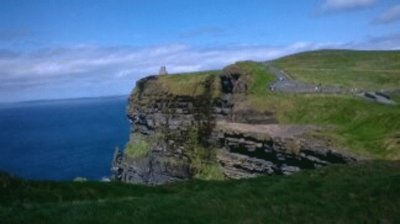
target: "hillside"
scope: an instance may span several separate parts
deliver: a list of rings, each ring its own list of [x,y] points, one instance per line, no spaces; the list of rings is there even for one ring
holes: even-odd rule
[[[388,106],[370,102],[353,94],[346,92],[342,94],[292,94],[288,93],[266,94],[270,97],[254,97],[254,103],[259,108],[276,107],[279,114],[280,121],[284,123],[331,125],[335,126],[336,130],[325,133],[337,143],[342,145],[349,150],[371,157],[387,159],[400,159],[400,125],[399,121],[400,111],[399,106]],[[325,85],[341,86],[345,88],[350,88],[380,90],[389,90],[389,94],[399,103],[400,97],[393,89],[400,89],[400,51],[355,51],[333,50],[322,50],[324,51],[307,52],[285,57],[272,62],[276,66],[285,71],[296,80],[308,83],[321,83]]]
[[[278,176],[221,182],[213,181],[192,181],[157,187],[149,187],[117,183],[74,182],[66,183],[39,182],[23,181],[0,173],[0,215],[1,223],[114,223],[374,223],[400,223],[400,208],[400,177],[399,172],[400,166],[399,162],[373,162],[350,166],[337,166],[299,173],[288,177]]]
[[[295,79],[309,83],[340,86],[348,88],[371,89],[377,90],[382,89],[399,88],[400,84],[400,51],[362,51],[340,50],[322,50],[320,51],[306,52],[293,55],[282,58],[273,62],[278,67],[290,74]]]
[[[334,127],[334,129],[325,130],[317,134],[316,138],[329,138],[336,144],[359,155],[368,157],[393,160],[400,159],[400,106],[400,51],[361,51],[339,50],[323,50],[319,51],[301,53],[281,58],[271,62],[275,66],[287,72],[296,80],[312,84],[320,83],[326,85],[341,86],[345,88],[353,88],[375,90],[389,90],[392,97],[398,104],[394,106],[389,106],[371,102],[348,92],[333,94],[317,94],[311,93],[299,94],[288,92],[274,92],[269,90],[268,86],[275,82],[276,78],[263,63],[247,62],[241,62],[227,68],[239,70],[249,78],[249,91],[245,98],[240,99],[239,106],[262,112],[269,111],[275,113],[278,123],[287,124],[308,124]],[[198,81],[197,85],[201,85],[201,81],[198,77],[206,77],[203,73],[203,76],[180,75],[161,77],[170,82],[178,77],[182,80],[187,79],[182,83],[193,83],[194,78]],[[175,88],[180,90],[187,85],[183,84]],[[204,73],[213,76],[218,75],[218,70],[212,74]],[[193,91],[197,88],[187,88]]]
[[[383,52],[340,51],[333,50],[302,53],[267,62],[239,62],[219,70],[182,74],[150,76],[138,81],[129,98],[127,116],[131,123],[130,139],[123,151],[116,150],[112,163],[112,183],[76,182],[59,183],[26,181],[0,174],[0,223],[15,223],[28,222],[33,223],[127,223],[399,223],[400,190],[400,94],[395,89],[400,88],[399,63],[400,51]],[[377,94],[389,98],[389,102],[374,100],[365,94]]]
[[[150,76],[138,81],[135,90],[131,93],[127,114],[132,124],[130,138],[125,151],[115,153],[112,167],[114,180],[133,183],[160,184],[193,178],[212,179],[234,179],[269,174],[287,174],[337,163],[349,163],[366,159],[396,160],[400,158],[400,118],[399,93],[395,88],[398,82],[398,63],[399,51],[383,52],[325,50],[323,51],[307,52],[281,58],[274,61],[265,63],[246,61],[227,66],[221,70],[186,74]],[[359,73],[364,69],[374,73]],[[378,77],[387,81],[377,83]],[[326,76],[333,78],[326,82]],[[342,85],[343,81],[350,85]]]

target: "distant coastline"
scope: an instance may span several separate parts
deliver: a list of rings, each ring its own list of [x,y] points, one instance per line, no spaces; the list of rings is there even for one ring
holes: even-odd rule
[[[71,102],[76,101],[74,102],[81,101],[92,101],[97,99],[99,100],[116,99],[120,98],[124,98],[128,99],[129,95],[110,95],[112,96],[108,96],[88,97],[84,97],[70,98],[50,99],[45,99],[29,100],[10,102],[0,102],[0,109],[4,106],[12,106],[28,104],[30,105],[33,104],[49,103],[60,102],[66,102],[70,101]]]

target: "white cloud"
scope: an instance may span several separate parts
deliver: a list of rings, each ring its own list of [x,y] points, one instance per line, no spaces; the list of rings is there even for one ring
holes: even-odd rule
[[[254,60],[263,61],[298,52],[326,48],[381,49],[400,49],[400,33],[389,36],[374,38],[361,43],[315,43],[304,41],[297,42],[286,46],[252,46],[246,45],[215,48],[196,48],[185,45],[169,45],[138,48],[130,47],[120,47],[80,46],[65,48],[44,49],[31,52],[12,52],[0,51],[0,101],[11,101],[41,98],[58,98],[123,94],[129,93],[138,79],[158,72],[160,66],[166,65],[169,73],[176,73],[223,68],[225,66],[240,60]]]
[[[376,18],[375,22],[382,24],[387,23],[391,23],[400,20],[400,4],[399,4],[391,7],[385,11],[377,18]]]
[[[337,11],[355,9],[369,7],[377,2],[377,0],[325,0],[320,9],[323,12]]]

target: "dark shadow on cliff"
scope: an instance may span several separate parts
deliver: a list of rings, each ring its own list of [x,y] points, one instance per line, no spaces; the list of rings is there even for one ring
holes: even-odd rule
[[[213,91],[212,86],[215,80],[216,76],[214,75],[210,75],[203,84],[204,88],[204,92],[194,100],[195,116],[194,116],[197,123],[198,131],[198,139],[199,143],[205,147],[209,147],[209,137],[216,124],[216,120],[213,114],[213,108],[215,104],[215,99],[211,94]]]

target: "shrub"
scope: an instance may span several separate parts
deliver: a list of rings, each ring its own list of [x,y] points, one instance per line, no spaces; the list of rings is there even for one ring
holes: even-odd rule
[[[187,132],[186,139],[186,155],[189,157],[190,161],[191,168],[195,178],[207,180],[223,180],[225,177],[220,167],[216,162],[215,156],[216,152],[214,148],[204,147],[199,144],[199,131],[197,127],[190,127]]]
[[[150,150],[150,146],[149,145],[146,141],[142,140],[138,140],[140,141],[131,142],[126,145],[125,150],[126,155],[127,155],[130,157],[138,157],[146,155]]]
[[[225,180],[226,178],[221,168],[217,163],[208,162],[204,162],[201,164],[201,168],[200,170],[195,176],[196,178],[204,180]]]

